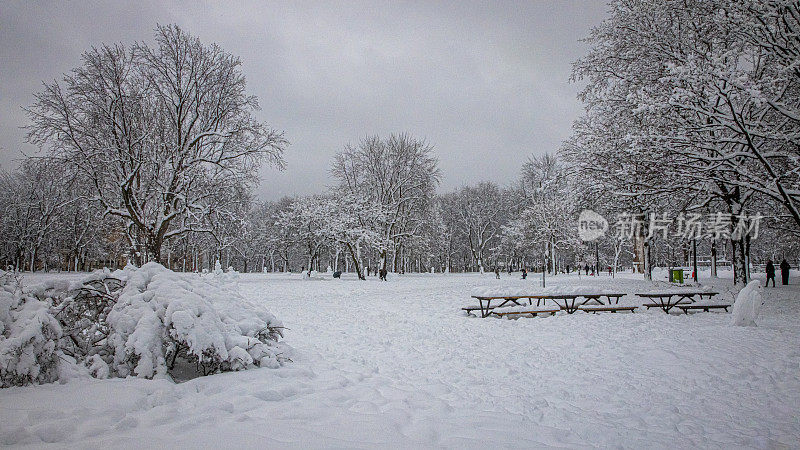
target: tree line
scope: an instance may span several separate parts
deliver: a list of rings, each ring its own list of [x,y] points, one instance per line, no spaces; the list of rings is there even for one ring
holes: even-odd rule
[[[752,263],[781,258],[796,259],[800,253],[800,71],[800,5],[789,1],[614,0],[609,3],[609,16],[588,36],[589,53],[574,63],[573,80],[582,84],[583,114],[574,123],[572,135],[554,153],[535,152],[522,166],[517,180],[506,186],[484,182],[439,194],[441,174],[433,145],[410,134],[370,136],[343,147],[331,163],[332,185],[326,193],[264,202],[252,196],[260,164],[284,165],[285,135],[256,120],[257,99],[247,94],[239,60],[213,44],[209,46],[175,26],[157,27],[154,45],[105,45],[85,52],[81,65],[58,82],[46,83],[29,108],[28,141],[43,147],[45,155],[26,159],[17,169],[0,174],[1,232],[0,263],[22,270],[79,270],[155,260],[183,272],[210,269],[217,260],[240,271],[345,270],[363,278],[379,268],[397,272],[512,270],[524,267],[553,273],[582,267],[594,271],[627,267],[650,276],[653,267],[687,266],[694,259],[715,266],[731,264],[736,283],[746,283]],[[589,208],[611,221],[609,232],[594,242],[582,242],[578,235],[578,214]],[[710,238],[688,233],[667,234],[662,221],[680,217],[680,223],[717,227]],[[629,240],[619,229],[622,216],[631,218]]]

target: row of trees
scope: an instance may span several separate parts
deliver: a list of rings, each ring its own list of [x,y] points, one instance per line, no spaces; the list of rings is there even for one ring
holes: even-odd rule
[[[593,268],[629,266],[636,255],[634,242],[615,237],[613,229],[595,245],[579,242],[576,221],[580,208],[608,205],[608,199],[583,190],[577,172],[552,155],[533,156],[523,165],[518,182],[505,188],[486,182],[437,195],[439,172],[431,145],[407,135],[393,135],[386,138],[370,137],[353,146],[346,146],[335,158],[331,170],[336,181],[329,193],[264,202],[254,201],[245,188],[217,199],[207,209],[198,228],[164,241],[159,261],[178,271],[210,270],[217,260],[240,271],[340,270],[353,272],[362,278],[381,268],[396,272],[419,271],[481,271],[497,267],[505,270],[526,267],[553,273],[587,265]],[[78,177],[54,176],[60,168],[52,158],[29,159],[16,171],[2,176],[2,208],[10,212],[0,220],[5,238],[0,252],[0,262],[25,270],[40,269],[85,270],[93,267],[123,265],[148,249],[128,236],[125,221],[105,212],[100,202],[88,201]],[[652,257],[657,265],[687,264],[690,249],[686,241],[665,240],[654,246]],[[760,246],[768,257],[789,247]],[[700,243],[701,252],[709,252],[709,243]],[[775,232],[766,226],[762,233]]]
[[[341,267],[365,278],[367,269],[407,270],[483,270],[487,266],[520,266],[543,258],[545,247],[556,271],[557,250],[573,244],[567,224],[570,203],[563,200],[567,174],[553,156],[534,159],[524,168],[521,184],[503,188],[487,182],[437,196],[440,173],[432,145],[409,135],[373,136],[345,148],[334,159],[330,170],[336,182],[327,194],[269,202],[256,202],[251,195],[261,163],[283,166],[282,154],[287,144],[281,133],[256,120],[257,100],[248,94],[238,59],[215,45],[205,45],[176,26],[158,26],[153,44],[106,45],[84,52],[81,65],[60,80],[44,84],[29,112],[28,140],[47,153],[24,161],[18,169],[0,175],[0,233],[0,263],[21,270],[85,270],[93,267],[157,261],[179,270],[209,270],[217,260],[243,271]]]
[[[441,195],[436,194],[440,173],[432,146],[410,135],[366,138],[354,146],[347,146],[335,157],[331,170],[337,184],[327,194],[283,199],[275,202],[255,202],[245,184],[230,190],[206,192],[207,202],[189,218],[178,215],[179,224],[194,220],[191,228],[164,236],[156,249],[134,222],[110,212],[93,194],[94,183],[82,176],[69,173],[72,167],[57,157],[29,158],[17,170],[0,176],[0,208],[7,212],[0,219],[4,239],[0,248],[1,264],[24,270],[56,269],[81,271],[91,267],[124,265],[128,261],[157,260],[177,270],[195,271],[211,268],[217,259],[241,271],[277,271],[331,268],[352,271],[365,278],[367,269],[397,271],[458,271],[540,264],[546,249],[551,260],[550,271],[575,260],[575,235],[564,169],[553,156],[534,157],[526,164],[519,183],[505,188],[486,182]],[[557,251],[570,248],[570,259],[555,257]]]
[[[258,101],[247,94],[239,60],[216,46],[208,46],[174,26],[158,27],[153,47],[144,43],[96,47],[85,53],[82,64],[59,82],[46,83],[29,110],[28,139],[48,151],[44,156],[25,160],[17,170],[0,173],[0,264],[23,270],[51,269],[76,270],[154,260],[183,271],[210,269],[216,260],[242,271],[342,268],[364,278],[370,269],[396,271],[455,271],[540,267],[552,273],[573,266],[617,267],[630,264],[649,275],[651,266],[686,265],[690,254],[733,260],[737,283],[746,281],[750,258],[794,256],[798,253],[800,178],[798,71],[798,5],[790,2],[640,1],[611,1],[609,18],[591,33],[589,55],[575,63],[574,78],[587,84],[580,95],[587,108],[558,155],[533,156],[521,167],[519,179],[510,186],[482,183],[437,195],[440,173],[432,145],[410,135],[371,136],[343,148],[331,165],[334,184],[326,194],[259,203],[251,195],[261,163],[283,166],[284,136],[254,118]],[[730,231],[741,227],[742,215],[759,213],[767,216],[758,242],[752,242],[752,224],[744,223],[748,232],[728,239],[695,240],[653,233],[647,218],[715,211],[731,214]],[[611,219],[621,213],[633,213],[637,220],[633,240],[616,237],[614,230],[592,245],[578,241],[577,218],[582,209],[592,209]]]
[[[575,124],[575,131],[562,150],[567,161],[578,173],[576,181],[587,194],[588,204],[607,214],[628,210],[644,218],[655,212],[677,216],[682,213],[720,211],[732,216],[728,229],[751,228],[752,223],[738,223],[746,217],[762,213],[772,231],[759,239],[778,240],[759,244],[764,248],[777,245],[781,257],[796,254],[796,243],[800,234],[800,38],[800,3],[787,0],[614,0],[609,3],[610,17],[591,32],[589,54],[574,64],[574,78],[586,84],[580,96],[585,105],[585,113]],[[752,233],[733,234],[728,243],[736,283],[747,282]],[[644,239],[637,244],[638,259],[649,266],[654,252],[685,244]]]

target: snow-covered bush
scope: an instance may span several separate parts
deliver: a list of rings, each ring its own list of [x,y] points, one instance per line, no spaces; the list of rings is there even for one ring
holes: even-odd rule
[[[137,270],[132,265],[124,269],[112,272],[107,269],[98,270],[78,281],[73,283],[53,281],[30,287],[29,292],[41,300],[52,304],[51,311],[61,325],[64,335],[59,345],[64,353],[78,360],[87,360],[96,355],[109,357],[109,350],[105,342],[110,332],[107,318],[130,274]]]
[[[156,263],[149,263],[141,268],[129,267],[116,271],[96,271],[78,282],[50,282],[24,289],[14,277],[0,275],[0,377],[3,386],[50,382],[77,374],[99,378],[134,376],[149,378],[164,376],[182,379],[224,371],[239,370],[255,367],[278,367],[288,359],[289,348],[278,341],[282,336],[280,322],[260,305],[242,298],[228,274],[215,273],[203,277],[178,274]]]
[[[277,343],[282,326],[274,316],[246,300],[236,291],[215,277],[183,277],[155,263],[149,263],[132,273],[108,317],[110,329],[109,342],[115,354],[110,368],[119,376],[134,375],[147,378],[174,373],[181,378],[198,375],[263,366],[278,367],[285,358],[285,347]]]
[[[62,335],[61,327],[49,310],[49,304],[23,292],[20,282],[9,274],[0,273],[0,386],[4,387],[53,382],[58,378],[58,369],[59,359],[58,342]]]
[[[756,326],[755,321],[759,314],[763,301],[763,295],[761,281],[757,280],[753,280],[744,288],[739,292],[732,309],[732,325],[739,326]]]

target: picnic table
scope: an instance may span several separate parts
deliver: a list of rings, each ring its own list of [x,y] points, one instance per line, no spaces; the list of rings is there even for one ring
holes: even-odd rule
[[[517,306],[524,306],[518,302],[523,299],[528,299],[528,305],[532,306],[533,299],[537,300],[537,307],[548,300],[552,300],[560,309],[565,311],[570,314],[574,313],[581,306],[590,301],[595,301],[601,305],[606,305],[600,298],[607,297],[609,307],[613,300],[616,305],[621,297],[625,295],[624,293],[583,293],[579,294],[537,294],[509,296],[471,296],[479,300],[480,307],[469,307],[463,308],[468,314],[472,311],[481,310],[481,317],[485,318],[492,314],[492,310],[496,308],[502,307],[510,303]],[[492,301],[503,301],[495,306],[491,306]],[[579,297],[582,301],[578,301]]]
[[[701,300],[708,296],[709,300],[719,293],[718,292],[706,291],[664,291],[662,292],[651,292],[637,293],[636,295],[640,297],[650,299],[652,303],[645,303],[644,306],[648,309],[655,307],[661,308],[665,313],[669,313],[670,310],[680,304],[695,303],[694,297],[698,296]]]

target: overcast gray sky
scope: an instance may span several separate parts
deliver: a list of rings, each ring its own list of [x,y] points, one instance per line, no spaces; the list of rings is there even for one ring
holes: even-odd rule
[[[37,2],[4,0],[0,6],[0,166],[8,170],[23,153],[33,153],[37,150],[24,142],[25,113],[20,108],[30,104],[42,81],[55,79],[80,64],[80,54],[94,44],[151,40],[156,23],[176,23],[207,43],[215,42],[242,59],[250,93],[260,98],[260,118],[285,133],[291,144],[286,153],[287,171],[263,168],[259,197],[272,200],[282,196],[322,192],[331,182],[328,171],[333,155],[347,143],[356,143],[366,135],[405,132],[424,138],[435,147],[443,175],[440,192],[490,179],[504,186],[518,177],[520,166],[530,154],[555,151],[570,131],[572,121],[580,112],[580,103],[576,100],[577,86],[568,82],[572,62],[587,50],[579,40],[605,17],[605,1],[451,2],[235,2],[87,1]]]

